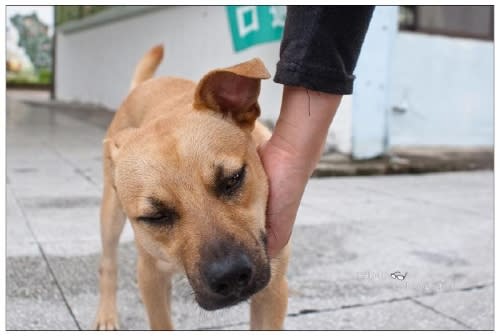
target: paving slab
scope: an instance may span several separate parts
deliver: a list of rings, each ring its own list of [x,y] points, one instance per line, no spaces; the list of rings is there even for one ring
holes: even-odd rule
[[[45,248],[50,265],[76,318],[83,329],[90,328],[95,317],[98,300],[98,264],[99,252],[85,253],[94,250],[95,244],[90,244],[84,240],[74,243],[74,248],[80,251],[79,255],[74,253],[69,255],[63,253],[69,248],[66,244],[53,244],[49,247]],[[205,312],[196,304],[187,280],[181,276],[176,276],[173,281],[173,297],[172,301],[173,313],[172,319],[177,329],[186,329],[207,328],[237,322],[248,321],[248,305],[244,304],[231,308],[215,312]],[[140,299],[136,278],[136,253],[134,243],[130,242],[120,244],[119,253],[119,280],[118,303],[120,318],[120,328],[127,330],[143,330],[148,328],[145,310]],[[93,245],[89,250],[88,245]]]
[[[70,311],[66,305],[53,277],[40,253],[38,255],[6,257],[6,330],[74,330],[78,328],[72,316]]]
[[[444,316],[438,314],[409,300],[403,300],[401,301],[335,310],[331,311],[319,311],[309,310],[295,316],[291,316],[287,317],[284,330],[468,330],[468,328],[460,323]],[[248,325],[244,323],[233,324],[223,328],[225,330],[244,330],[248,328]]]
[[[341,215],[335,208],[329,207],[328,211],[324,211],[313,203],[315,202],[310,198],[312,197],[305,196],[299,207],[295,221],[295,226],[308,225],[322,225],[326,224],[330,225],[333,229],[338,228],[341,222],[349,220],[345,215]]]
[[[392,279],[389,274],[393,271],[390,248],[374,259],[373,252],[359,249],[347,242],[338,233],[328,230],[327,225],[315,226],[297,227],[294,235],[293,250],[289,273],[290,292],[289,307],[289,314],[299,314],[302,310],[338,309],[347,305],[368,304],[379,301],[404,298],[410,296],[423,296],[446,291],[456,291],[463,287],[478,282],[475,278],[469,279],[464,276],[468,265],[462,265],[462,261],[439,260],[437,267],[426,266],[427,259],[420,260],[416,257],[407,263],[413,267],[405,269],[410,273],[405,282]],[[94,317],[97,301],[97,282],[98,252],[87,255],[89,242],[79,241],[71,245],[52,243],[45,248],[51,265],[70,305],[82,326],[89,326]],[[176,326],[180,329],[209,328],[233,324],[238,321],[248,323],[248,309],[245,305],[215,313],[204,312],[194,304],[186,281],[177,281],[174,286],[173,315]],[[135,279],[135,263],[136,257],[133,243],[124,243],[120,249],[120,287],[119,300],[124,300],[120,307],[125,307],[124,313],[120,311],[123,329],[135,330],[144,328],[144,321],[135,317],[137,312],[145,313],[141,304]],[[324,237],[312,246],[310,242],[319,236]],[[72,254],[67,249],[71,247],[77,252]],[[91,251],[98,249],[95,243]],[[350,229],[354,235],[357,229]]]
[[[19,255],[37,255],[39,252],[38,247],[36,243],[35,238],[29,228],[27,222],[9,185],[10,184],[6,184],[6,251],[8,256]]]
[[[449,255],[429,252],[414,252],[407,264],[398,262],[408,257],[408,243],[403,240],[391,240],[393,236],[378,235],[371,238],[378,243],[368,247],[361,245],[367,241],[358,223],[343,222],[333,228],[327,224],[297,227],[294,234],[292,261],[290,267],[290,284],[291,288],[290,309],[291,313],[306,309],[328,308],[393,297],[401,297],[443,290],[453,290],[458,287],[456,280],[464,287],[484,278],[484,273],[467,272],[467,265],[453,254]],[[224,318],[216,320],[203,314],[195,314],[198,323],[191,324],[194,306],[185,305],[174,302],[175,309],[182,317],[176,325],[190,329],[200,326],[209,328],[230,324],[239,319],[244,321],[247,314],[235,313],[215,314]],[[82,262],[78,260],[68,260],[64,266],[58,267],[60,260],[53,266],[58,279],[64,279],[64,273],[70,276],[67,282],[61,281],[64,289],[66,284],[76,283],[78,288],[83,288],[75,279],[86,279],[79,271],[95,276],[97,267],[97,252],[94,257],[94,267],[81,268]],[[135,311],[143,311],[138,299],[138,292],[136,288],[121,291],[125,302],[122,306],[130,310],[132,314],[122,316],[124,327],[128,329],[142,329],[144,320],[135,318]],[[420,281],[408,282],[409,286],[396,285],[388,273],[394,271],[393,265],[407,265],[406,269],[415,280],[415,275],[424,274]],[[63,247],[57,252],[51,235],[44,236],[40,234],[40,239],[52,239],[45,249],[52,254],[63,255],[71,248],[76,254],[84,252],[75,241],[61,243]],[[78,312],[81,306],[82,294],[76,292],[75,301],[71,300],[72,295],[66,294],[71,305]],[[130,279],[134,278],[135,265],[129,264]],[[462,274],[474,273],[481,279],[469,279]],[[68,230],[66,236],[79,231],[80,239],[84,231]],[[92,314],[86,315],[87,325],[95,313],[91,308]],[[94,284],[93,291],[98,287],[95,277],[93,281],[83,281]],[[88,246],[90,242],[80,241],[80,245]],[[99,249],[98,244],[92,244],[95,251]],[[71,265],[78,265],[76,270],[71,270]],[[125,260],[134,260],[129,256],[125,255]],[[51,223],[60,223],[57,217]],[[136,309],[132,308],[131,303],[136,302]],[[436,267],[426,265],[433,262]],[[54,259],[48,256],[52,265]],[[80,323],[85,325],[83,316]],[[452,267],[445,267],[443,273],[443,264]],[[204,323],[204,319],[213,323]],[[97,297],[94,292],[94,303]],[[122,268],[127,269],[126,263]]]
[[[493,218],[493,213],[494,205],[493,201],[494,187],[494,176],[493,171],[484,171],[480,172],[469,172],[443,173],[439,175],[439,183],[436,183],[436,174],[397,176],[389,178],[387,176],[373,177],[372,178],[362,177],[355,179],[356,187],[367,192],[376,192],[387,195],[394,196],[401,199],[438,205],[453,210],[470,212],[486,218]],[[457,184],[460,184],[460,188],[457,188]]]
[[[70,240],[92,239],[98,241],[100,240],[99,227],[99,212],[97,207],[87,208],[83,207],[79,208],[74,207],[65,209],[40,209],[27,211],[27,217],[39,242],[47,242],[64,241],[69,237],[74,237]]]
[[[431,296],[423,297],[416,299],[420,302],[442,313],[460,320],[474,330],[494,330],[494,290],[492,285],[482,287],[448,293],[443,293]]]
[[[394,216],[401,216],[414,213],[410,211],[397,211],[401,207],[409,207],[422,208],[427,206],[434,211],[449,210],[456,212],[477,215],[484,218],[493,218],[493,187],[492,171],[482,172],[485,181],[477,185],[473,183],[476,172],[471,172],[472,181],[468,182],[466,178],[462,178],[466,173],[455,173],[458,175],[451,179],[444,176],[442,182],[440,174],[421,175],[422,180],[415,176],[402,177],[398,176],[383,176],[371,177],[311,179],[304,195],[304,201],[318,208],[325,209],[352,219],[372,219],[378,216],[386,217],[390,211]],[[353,206],[361,204],[366,208],[367,212],[354,212]]]
[[[371,305],[364,307],[337,310],[332,312],[302,314],[296,317],[288,317],[286,325],[286,329],[293,330],[462,330],[467,329],[462,325],[445,317],[441,316],[410,301],[399,301],[390,303]]]
[[[79,330],[64,305],[60,300],[54,300],[44,299],[38,301],[32,298],[25,299],[21,299],[9,297],[6,307],[6,330],[24,330],[28,331],[35,330]]]
[[[451,291],[493,281],[493,262],[492,255],[480,240],[469,248],[465,239],[456,249],[452,246],[426,244],[426,238],[423,234],[421,239],[408,240],[400,239],[396,236],[387,234],[383,231],[378,234],[364,231],[354,224],[350,227],[347,222],[342,229],[337,232],[326,225],[318,226],[298,226],[293,233],[292,254],[289,275],[292,291],[290,299],[290,312],[296,312],[301,309],[330,308],[353,304],[411,296],[428,295],[436,292]],[[408,274],[404,281],[394,280],[390,274],[398,271]],[[467,251],[463,251],[462,245],[467,246]]]

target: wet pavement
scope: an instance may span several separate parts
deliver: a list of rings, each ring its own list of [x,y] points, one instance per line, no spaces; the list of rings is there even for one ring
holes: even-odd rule
[[[493,329],[493,192],[493,170],[486,171],[369,177],[344,177],[311,179],[303,199],[293,236],[292,255],[289,272],[290,296],[285,329]],[[6,178],[7,242],[7,269],[6,328],[18,330],[48,330],[88,329],[94,320],[97,303],[97,273],[100,244],[98,216],[102,183],[101,160],[101,144],[105,129],[104,121],[110,116],[93,117],[21,103],[22,95],[10,91],[7,96],[7,174]],[[246,303],[223,311],[206,312],[196,306],[186,280],[178,276],[174,282],[173,321],[177,329],[248,329],[248,307]],[[121,328],[132,330],[148,328],[135,277],[135,251],[131,227],[127,225],[121,240],[118,302]]]

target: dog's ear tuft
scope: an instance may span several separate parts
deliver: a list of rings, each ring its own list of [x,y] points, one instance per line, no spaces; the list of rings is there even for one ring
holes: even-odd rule
[[[251,130],[253,129],[254,123],[260,114],[260,108],[257,101],[260,91],[260,80],[271,78],[269,73],[260,59],[255,58],[251,60],[228,68],[213,70],[204,76],[196,88],[193,107],[197,109],[203,109],[207,108],[231,117],[241,128]]]

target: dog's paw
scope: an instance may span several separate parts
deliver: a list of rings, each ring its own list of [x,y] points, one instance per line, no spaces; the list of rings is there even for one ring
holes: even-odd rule
[[[94,323],[93,328],[95,330],[119,330],[118,317],[116,313],[112,313],[100,312],[99,313]]]

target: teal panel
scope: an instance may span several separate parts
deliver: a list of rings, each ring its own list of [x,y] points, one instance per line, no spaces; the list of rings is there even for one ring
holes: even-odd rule
[[[252,46],[264,43],[281,40],[283,33],[284,24],[286,15],[286,6],[226,6],[229,25],[233,43],[233,47],[236,53]]]

